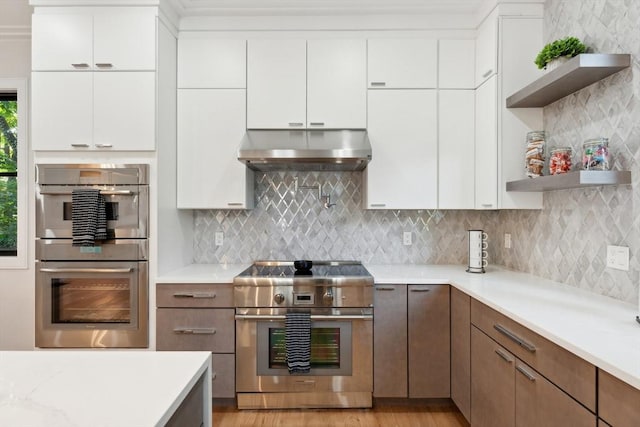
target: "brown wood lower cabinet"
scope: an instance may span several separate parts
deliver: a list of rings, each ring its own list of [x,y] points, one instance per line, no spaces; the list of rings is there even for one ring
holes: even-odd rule
[[[628,384],[616,378],[603,370],[598,369],[598,391],[599,417],[611,425],[617,427],[636,427],[640,425],[640,391]]]
[[[451,286],[450,292],[451,306],[451,397],[458,408],[467,420],[470,421],[471,415],[470,376],[471,364],[471,349],[470,296]]]
[[[423,398],[450,398],[450,310],[448,285],[387,285],[379,284],[375,286],[374,317],[374,397]]]

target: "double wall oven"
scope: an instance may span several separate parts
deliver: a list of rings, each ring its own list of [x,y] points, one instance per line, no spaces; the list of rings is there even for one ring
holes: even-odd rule
[[[238,407],[242,409],[325,407],[371,407],[373,384],[373,278],[359,262],[314,262],[311,269],[296,270],[292,262],[268,262],[257,262],[234,279],[234,294],[236,309],[236,387]],[[311,321],[309,371],[304,373],[290,373],[287,363],[286,327],[285,318],[291,313],[308,313]]]
[[[82,348],[103,347],[148,348],[148,225],[149,207],[148,165],[86,164],[37,164],[36,170],[36,347]],[[104,213],[106,217],[106,239],[87,245],[73,246],[73,191],[83,189],[97,189],[104,199]]]

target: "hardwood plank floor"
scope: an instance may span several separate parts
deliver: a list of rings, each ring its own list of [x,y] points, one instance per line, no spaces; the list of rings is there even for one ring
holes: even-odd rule
[[[373,409],[313,409],[291,410],[239,410],[231,406],[213,407],[213,427],[245,427],[249,426],[272,427],[468,427],[469,425],[462,415],[453,404],[447,401],[443,402],[427,402],[423,401],[415,402],[390,402],[376,403]]]

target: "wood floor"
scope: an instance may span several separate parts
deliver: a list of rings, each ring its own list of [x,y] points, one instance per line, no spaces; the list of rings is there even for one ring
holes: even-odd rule
[[[404,402],[390,402],[376,403],[374,409],[314,409],[292,410],[239,410],[232,406],[214,407],[213,414],[213,427],[243,427],[250,426],[273,427],[398,427],[469,427],[468,423],[454,405],[448,402],[427,402],[409,403]]]

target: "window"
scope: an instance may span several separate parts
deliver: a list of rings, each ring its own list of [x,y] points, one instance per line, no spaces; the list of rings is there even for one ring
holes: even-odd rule
[[[17,256],[17,234],[18,212],[18,188],[17,184],[18,170],[18,140],[17,93],[0,93],[0,256]]]
[[[27,164],[29,152],[27,142],[28,119],[27,114],[28,109],[27,100],[27,83],[25,79],[8,79],[0,78],[0,268],[27,268],[27,249],[29,245],[27,238],[28,208],[28,183],[33,180],[33,174],[28,172]]]

